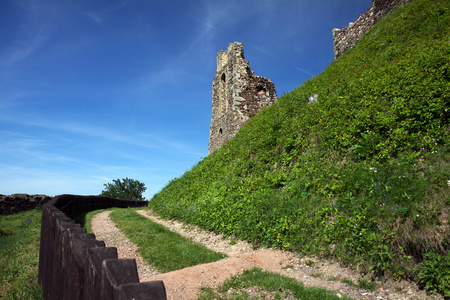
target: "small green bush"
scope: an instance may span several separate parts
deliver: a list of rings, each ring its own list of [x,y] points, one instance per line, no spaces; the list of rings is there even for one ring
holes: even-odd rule
[[[425,258],[423,264],[418,268],[418,272],[417,281],[419,285],[427,290],[427,293],[431,294],[440,293],[450,298],[450,252],[445,255],[438,254],[433,251],[424,254]]]

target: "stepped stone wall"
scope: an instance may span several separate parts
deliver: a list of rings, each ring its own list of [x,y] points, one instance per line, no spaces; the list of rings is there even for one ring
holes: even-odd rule
[[[249,66],[249,62],[245,60],[243,48],[243,44],[238,42],[229,43],[227,51],[221,50],[217,55],[217,61],[216,74],[213,80],[212,93],[212,117],[210,129],[209,144],[209,155],[221,147],[224,143],[234,137],[235,135],[250,118],[254,116],[262,109],[274,103],[277,99],[275,85],[267,78],[256,76]]]
[[[361,37],[380,20],[397,8],[413,1],[414,0],[373,0],[371,6],[365,13],[360,15],[356,21],[351,23],[343,29],[333,29],[333,37],[334,55],[336,59],[343,55],[347,50],[354,46]]]

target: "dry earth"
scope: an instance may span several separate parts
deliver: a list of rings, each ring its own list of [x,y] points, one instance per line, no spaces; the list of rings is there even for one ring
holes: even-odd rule
[[[204,264],[162,274],[158,272],[141,258],[137,247],[126,238],[109,218],[110,211],[102,212],[94,216],[91,223],[92,229],[98,240],[104,240],[107,247],[117,247],[119,258],[135,258],[137,264],[140,281],[163,280],[166,290],[168,299],[197,299],[201,287],[216,288],[232,275],[241,274],[244,270],[259,266],[264,270],[278,273],[295,279],[301,282],[306,286],[322,287],[331,291],[338,295],[345,295],[355,299],[444,299],[440,296],[427,296],[425,292],[418,289],[416,285],[407,281],[389,281],[378,284],[378,290],[371,292],[356,288],[337,280],[327,280],[331,278],[350,279],[354,282],[358,282],[359,277],[357,273],[334,262],[312,257],[299,257],[293,253],[270,249],[260,249],[254,250],[250,244],[205,231],[195,226],[186,226],[176,221],[167,221],[154,216],[147,210],[136,211],[155,222],[163,225],[187,238],[203,244],[211,250],[227,254],[228,258],[216,262]],[[257,296],[259,292],[251,289],[246,291]]]

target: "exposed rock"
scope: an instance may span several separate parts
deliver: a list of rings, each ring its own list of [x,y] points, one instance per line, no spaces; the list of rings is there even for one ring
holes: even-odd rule
[[[313,95],[309,95],[308,98],[308,103],[313,103],[317,101],[318,99],[318,95],[316,94],[311,94]]]

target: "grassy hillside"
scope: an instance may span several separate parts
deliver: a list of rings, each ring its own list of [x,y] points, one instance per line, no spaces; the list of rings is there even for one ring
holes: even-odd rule
[[[264,110],[248,122],[235,138],[196,165],[181,177],[173,180],[151,200],[150,207],[164,217],[173,218],[248,240],[258,246],[268,246],[332,257],[381,277],[387,273],[397,277],[413,277],[423,284],[433,282],[428,291],[450,292],[450,253],[450,164],[450,2],[445,0],[418,0],[397,10],[376,25],[355,46],[318,76],[309,80],[293,91],[280,97],[276,104]],[[317,102],[308,103],[308,95],[318,94]]]

